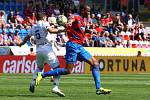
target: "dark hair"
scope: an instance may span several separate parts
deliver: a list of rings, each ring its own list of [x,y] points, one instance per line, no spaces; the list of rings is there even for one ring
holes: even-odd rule
[[[84,10],[84,8],[85,10],[87,6],[88,6],[90,5],[83,4],[81,5],[80,6],[80,11]]]
[[[43,17],[47,15],[46,14],[42,12],[39,12],[36,17],[37,17],[37,21],[42,20]]]
[[[138,54],[141,54],[141,51],[138,51]]]
[[[30,48],[31,53],[33,50],[33,48]]]

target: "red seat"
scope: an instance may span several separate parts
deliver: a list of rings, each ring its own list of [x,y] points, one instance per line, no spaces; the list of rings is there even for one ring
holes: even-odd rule
[[[137,48],[141,48],[141,44],[137,44]]]
[[[132,48],[137,48],[137,44],[132,44]]]
[[[147,48],[147,45],[146,44],[142,44],[142,48]]]
[[[124,40],[129,40],[129,36],[127,35],[125,35],[123,36]]]
[[[149,45],[148,43],[147,48],[150,48],[150,44]]]
[[[91,39],[91,34],[85,34],[85,36],[89,39]]]

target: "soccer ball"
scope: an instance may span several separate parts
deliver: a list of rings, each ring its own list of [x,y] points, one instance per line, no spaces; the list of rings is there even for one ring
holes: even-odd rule
[[[57,18],[57,24],[61,26],[65,26],[65,24],[66,24],[68,20],[66,19],[68,18],[63,15],[59,15]]]

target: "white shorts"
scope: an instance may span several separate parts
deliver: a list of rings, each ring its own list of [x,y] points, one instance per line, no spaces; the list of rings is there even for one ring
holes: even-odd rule
[[[59,66],[59,61],[57,57],[52,48],[51,44],[46,44],[44,45],[39,45],[36,50],[37,58],[36,57],[37,65],[38,67],[43,68],[44,68],[44,64],[46,63],[50,65],[51,68],[55,68]]]

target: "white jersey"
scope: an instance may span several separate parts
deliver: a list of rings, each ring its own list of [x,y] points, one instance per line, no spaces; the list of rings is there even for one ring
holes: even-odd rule
[[[46,38],[48,34],[48,31],[47,30],[50,26],[48,22],[38,21],[37,24],[36,24],[31,28],[30,33],[29,35],[34,36],[35,41],[36,45],[36,46],[43,45],[47,43],[49,43],[48,39]]]
[[[37,59],[36,59],[38,67],[41,68],[43,68],[45,63],[49,64],[52,67],[50,68],[55,68],[59,66],[59,62],[57,57],[55,53],[53,51],[51,43],[48,39],[47,36],[48,36],[48,32],[47,30],[50,26],[48,22],[38,21],[39,22],[32,27],[29,35],[32,36],[34,36],[34,38],[36,45],[37,48],[36,49]]]

